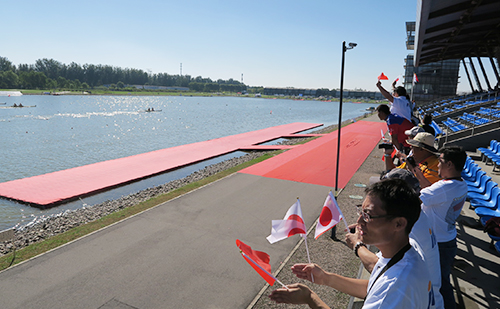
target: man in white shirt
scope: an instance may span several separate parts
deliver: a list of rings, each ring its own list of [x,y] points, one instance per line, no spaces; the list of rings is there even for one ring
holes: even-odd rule
[[[443,309],[444,305],[443,297],[440,293],[441,283],[441,271],[440,266],[439,251],[436,239],[427,216],[424,212],[421,212],[417,221],[414,225],[409,236],[411,245],[419,254],[427,267],[432,283],[434,301],[430,303],[430,308]],[[356,250],[356,254],[360,259],[367,271],[371,273],[378,260],[377,256],[365,246],[360,245],[361,240],[358,230],[354,233],[346,233],[346,244],[351,248]],[[409,171],[404,169],[395,168],[382,177],[382,179],[403,179],[418,195],[420,191],[420,184],[418,179]],[[401,204],[400,207],[406,207],[406,204]],[[354,228],[356,224],[349,227]]]
[[[292,268],[292,272],[299,278],[311,281],[314,276],[314,283],[329,286],[337,290],[359,298],[365,298],[364,308],[428,308],[432,298],[431,280],[426,266],[417,252],[411,247],[408,235],[420,214],[420,201],[417,194],[401,179],[388,179],[374,184],[366,190],[367,195],[363,203],[358,209],[359,217],[357,222],[360,236],[363,243],[375,245],[379,249],[378,260],[373,270],[369,280],[349,278],[325,271],[315,264],[295,264]],[[269,297],[278,303],[308,304],[312,308],[330,308],[310,288],[302,284],[294,284],[287,287],[273,291]],[[401,203],[408,207],[400,207]]]
[[[441,275],[441,293],[444,299],[445,308],[456,308],[456,304],[452,287],[450,283],[450,275],[457,249],[456,237],[457,233],[455,225],[456,220],[460,214],[466,198],[467,192],[467,185],[460,176],[467,156],[464,150],[460,147],[454,146],[439,149],[440,154],[439,158],[438,169],[439,176],[443,179],[421,190],[420,197],[422,204],[422,210],[428,217],[437,239],[440,257]]]

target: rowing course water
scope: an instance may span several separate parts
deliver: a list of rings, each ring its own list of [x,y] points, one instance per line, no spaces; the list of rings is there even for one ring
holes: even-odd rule
[[[246,132],[294,122],[323,123],[328,126],[338,121],[338,102],[298,101],[277,99],[273,100],[256,98],[219,97],[147,96],[23,96],[18,97],[2,97],[0,100],[8,106],[13,104],[36,105],[32,108],[13,108],[0,110],[0,159],[1,165],[0,182],[39,175],[65,169],[157,150]],[[0,230],[29,222],[38,217],[81,207],[84,202],[76,202],[46,210],[42,210],[0,198]],[[238,154],[232,154],[225,157],[211,160],[153,180],[147,180],[131,187],[116,189],[85,200],[86,204],[91,205],[132,193],[142,189],[185,176],[189,173],[208,165]],[[370,104],[345,103],[343,107],[343,119],[353,118],[363,114]],[[162,111],[149,113],[143,111],[151,107]]]

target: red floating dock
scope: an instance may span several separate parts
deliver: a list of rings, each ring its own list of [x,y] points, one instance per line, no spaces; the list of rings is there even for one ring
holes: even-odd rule
[[[254,146],[260,149],[280,149],[280,145],[274,146],[257,146],[259,144],[323,125],[322,124],[300,123],[288,124],[226,137],[180,146],[165,149],[123,158],[101,162],[42,175],[0,183],[0,196],[41,207],[48,207],[86,195],[133,181],[138,180],[184,166],[239,150],[250,149]]]
[[[338,138],[338,130],[302,145],[296,147],[286,152],[242,170],[239,172],[265,177],[335,187],[335,176]],[[377,144],[381,139],[380,130],[387,131],[387,126],[385,122],[378,122],[358,121],[341,129],[340,161],[338,177],[339,181],[338,188],[343,188],[348,182]]]

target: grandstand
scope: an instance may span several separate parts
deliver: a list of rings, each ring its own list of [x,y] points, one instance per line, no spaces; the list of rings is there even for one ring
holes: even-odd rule
[[[463,147],[468,151],[474,151],[479,147],[489,144],[490,140],[500,137],[500,90],[460,96],[418,107],[417,114],[421,119],[426,114],[431,114],[433,117],[433,125],[437,134],[439,147],[447,145],[458,145]]]
[[[423,106],[418,107],[417,113],[420,118],[427,114],[431,114],[434,120],[432,124],[438,134],[438,146],[451,145],[458,145],[463,147],[468,151],[474,151],[479,147],[489,144],[492,139],[497,139],[500,134],[500,79],[498,61],[500,54],[500,1],[490,0],[476,1],[454,0],[445,1],[429,0],[422,0],[418,3],[415,42],[415,67],[435,62],[451,59],[457,59],[462,61],[471,90],[471,94],[442,99]],[[493,78],[487,76],[481,58],[488,58],[494,73]],[[472,58],[479,64],[480,70],[476,70]],[[482,72],[483,85],[477,73]]]

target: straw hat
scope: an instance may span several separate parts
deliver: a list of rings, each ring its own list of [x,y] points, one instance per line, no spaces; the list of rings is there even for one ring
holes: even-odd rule
[[[409,139],[405,141],[410,145],[414,147],[418,147],[426,150],[430,152],[435,153],[438,151],[434,146],[435,137],[431,134],[426,132],[419,132],[413,139]]]

